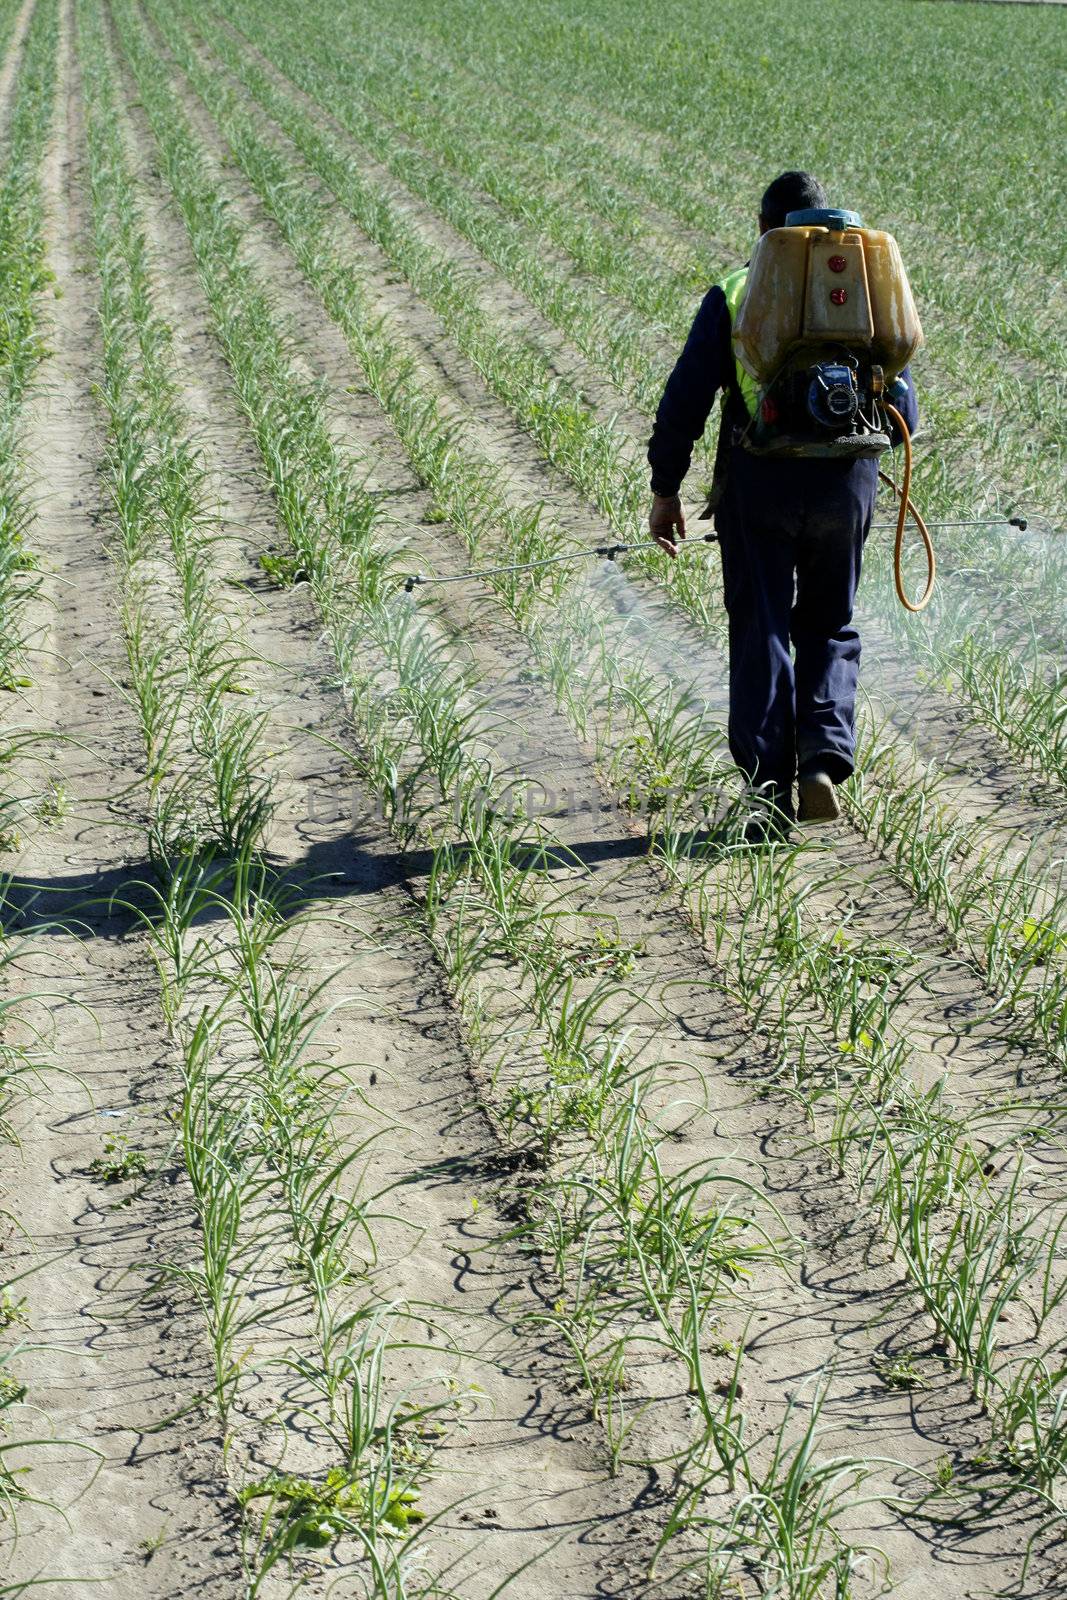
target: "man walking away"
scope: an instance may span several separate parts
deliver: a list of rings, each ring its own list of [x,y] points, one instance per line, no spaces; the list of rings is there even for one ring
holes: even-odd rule
[[[679,490],[719,389],[725,393],[712,499],[721,552],[729,636],[729,742],[732,757],[756,791],[774,806],[769,817],[784,827],[796,814],[801,822],[829,821],[841,815],[835,790],[854,770],[854,726],[860,643],[852,618],[864,544],[871,524],[878,482],[878,459],[836,460],[752,455],[741,442],[751,418],[752,384],[734,358],[731,335],[748,268],[733,272],[706,294],[658,408],[648,452],[653,496],[650,534],[673,557],[686,531]],[[824,189],[811,174],[790,171],[777,178],[762,195],[759,234],[785,225],[787,213],[828,205]],[[911,431],[918,422],[910,372],[905,368],[892,397]],[[800,808],[794,814],[793,781],[797,781]]]

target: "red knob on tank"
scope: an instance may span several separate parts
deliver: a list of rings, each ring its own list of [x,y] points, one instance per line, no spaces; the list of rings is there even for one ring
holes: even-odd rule
[[[773,424],[778,421],[779,413],[778,406],[774,400],[769,398],[764,398],[761,403],[760,411],[762,420],[768,424]]]
[[[830,298],[832,303],[839,306],[846,304],[848,297],[847,290],[841,286],[830,291]]]
[[[847,265],[847,261],[845,257],[841,255],[833,255],[828,258],[827,264],[830,271],[838,274],[846,270]]]

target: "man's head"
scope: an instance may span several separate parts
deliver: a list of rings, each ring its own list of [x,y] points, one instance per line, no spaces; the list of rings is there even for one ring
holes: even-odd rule
[[[774,180],[765,191],[761,200],[759,220],[761,235],[770,229],[784,226],[786,216],[790,211],[828,206],[827,193],[817,179],[808,173],[800,171],[787,171]]]

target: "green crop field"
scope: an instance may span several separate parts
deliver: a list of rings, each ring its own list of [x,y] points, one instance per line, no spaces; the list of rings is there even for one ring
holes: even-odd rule
[[[817,0],[530,0],[523,6],[464,0],[0,0],[0,1593],[168,1600],[495,1600],[1062,1596],[1067,1581],[1067,542],[1065,538],[1067,14],[1059,5]],[[888,497],[866,550],[860,759],[840,823],[753,849],[726,741],[726,624],[716,546],[549,564],[545,559],[646,538],[650,417],[703,293],[750,253],[760,192],[783,167],[804,167],[900,243],[925,326],[913,495],[934,527],[940,577],[931,608],[910,616],[894,600]],[[694,514],[711,476],[714,418],[685,487]],[[910,536],[906,581],[921,583],[921,550]]]

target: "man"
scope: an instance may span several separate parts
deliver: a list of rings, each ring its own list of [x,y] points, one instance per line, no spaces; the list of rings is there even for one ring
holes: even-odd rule
[[[836,460],[758,457],[739,441],[750,419],[731,344],[731,313],[739,304],[745,269],[708,291],[660,402],[648,451],[653,495],[650,534],[673,558],[686,529],[678,491],[690,464],[693,444],[703,433],[717,390],[724,389],[722,428],[713,493],[729,627],[729,743],[733,759],[762,797],[776,808],[771,814],[779,823],[829,821],[841,816],[835,788],[854,771],[854,716],[861,642],[851,620],[864,544],[871,524],[878,481],[877,459]],[[828,205],[825,191],[811,174],[789,171],[777,178],[762,195],[759,234],[784,225],[788,212]],[[893,397],[910,430],[918,423],[912,386],[906,369]],[[793,783],[797,781],[800,808],[794,814]]]

